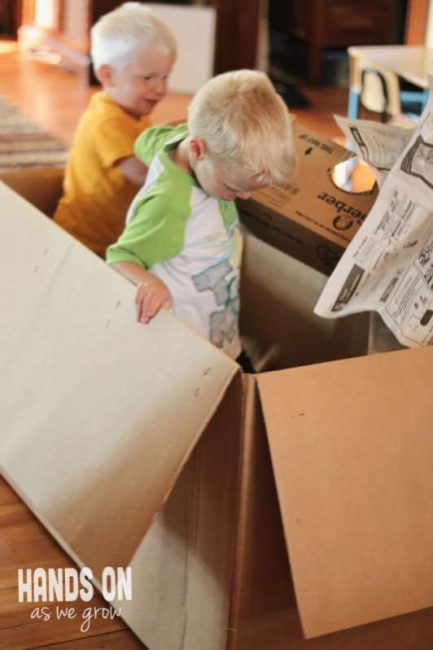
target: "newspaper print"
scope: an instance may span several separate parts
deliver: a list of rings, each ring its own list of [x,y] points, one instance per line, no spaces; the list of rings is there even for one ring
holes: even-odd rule
[[[334,318],[362,311],[376,311],[401,344],[410,347],[429,345],[433,342],[433,99],[431,94],[418,126],[410,135],[409,141],[401,152],[384,182],[373,208],[345,252],[328,281],[315,307],[315,313],[323,317]],[[394,130],[386,138],[377,137],[377,133],[385,132],[385,125],[381,125],[375,136],[361,126],[359,130],[369,158],[380,168],[385,169],[387,161],[397,154],[396,147],[391,147],[390,158],[385,151],[385,142],[392,141]]]

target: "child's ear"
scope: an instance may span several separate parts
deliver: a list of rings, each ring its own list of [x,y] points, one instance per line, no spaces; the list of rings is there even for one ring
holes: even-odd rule
[[[100,66],[95,70],[95,75],[99,81],[104,87],[108,87],[113,85],[113,67],[108,64],[104,64]]]
[[[189,143],[190,153],[198,160],[204,157],[206,151],[206,147],[204,142],[202,139],[195,136],[192,136]]]

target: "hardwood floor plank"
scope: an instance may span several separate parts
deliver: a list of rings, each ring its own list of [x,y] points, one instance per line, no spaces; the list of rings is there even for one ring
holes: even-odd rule
[[[0,641],[0,650],[28,650],[29,648],[50,646],[68,641],[80,641],[84,638],[89,637],[93,639],[99,635],[109,632],[125,629],[125,638],[131,638],[132,634],[122,622],[108,621],[95,621],[93,624],[89,633],[84,633],[80,631],[80,625],[83,619],[69,620],[57,620],[53,619],[46,622],[38,621],[23,623],[2,630]],[[77,616],[82,616],[80,611]]]
[[[18,603],[17,587],[0,592],[0,649],[11,650],[23,650],[30,647],[80,639],[108,632],[120,630],[126,630],[126,635],[133,638],[122,619],[114,614],[114,609],[109,604],[104,602],[99,594],[86,603],[80,600],[68,603]],[[48,608],[41,611],[41,616],[45,613],[50,616],[49,620],[37,620],[34,616],[35,608]],[[74,614],[74,618],[68,618],[61,616],[60,612],[70,611],[72,607]]]
[[[80,600],[72,603],[18,603],[18,569],[55,568],[74,567],[74,564],[4,480],[0,478],[0,492],[3,505],[0,505],[0,650],[27,650],[31,647],[50,647],[54,644],[74,643],[78,649],[78,643],[90,637],[89,644],[83,648],[98,647],[95,640],[109,632],[124,630],[119,642],[108,638],[103,643],[124,643],[117,648],[131,648],[144,647],[126,627],[122,619],[116,617],[112,620],[102,617],[101,608],[108,612],[109,606],[98,593],[87,603]],[[99,609],[96,619],[91,621],[90,629],[86,632],[80,631],[85,609],[93,612],[95,607]],[[31,613],[38,606],[47,606],[51,614],[51,620],[32,620]],[[76,619],[56,618],[56,608],[75,607]],[[103,645],[99,647],[116,647],[116,645]]]
[[[0,506],[7,505],[12,503],[16,503],[16,496],[4,479],[0,475]]]
[[[38,646],[32,646],[29,650],[115,650],[145,650],[145,647],[138,639],[123,631],[100,635],[96,637],[90,637],[52,645]]]

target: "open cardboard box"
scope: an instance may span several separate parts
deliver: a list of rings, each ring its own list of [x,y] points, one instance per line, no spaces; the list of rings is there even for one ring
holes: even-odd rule
[[[4,476],[77,563],[92,568],[97,581],[104,566],[132,566],[134,600],[121,602],[123,618],[150,650],[383,650],[426,650],[433,646],[433,566],[433,458],[432,347],[340,360],[243,376],[235,363],[164,311],[147,327],[134,321],[133,287],[2,183],[0,278],[2,286],[0,317],[1,402],[0,461]],[[307,304],[321,288],[322,276],[248,235],[243,278],[243,321],[248,327],[248,343],[262,355],[275,345],[274,367],[301,356],[323,358],[361,352],[363,320],[351,319],[319,328],[315,317],[307,318]],[[293,337],[292,323],[301,315],[303,337]]]

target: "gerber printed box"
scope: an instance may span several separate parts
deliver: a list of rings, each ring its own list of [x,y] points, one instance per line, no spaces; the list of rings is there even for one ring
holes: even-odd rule
[[[370,210],[377,195],[377,187],[362,193],[342,190],[335,181],[339,173],[334,171],[336,166],[352,158],[354,153],[295,122],[294,133],[298,162],[298,168],[296,176],[287,188],[271,187],[255,191],[250,199],[239,202],[243,222],[251,232],[273,246],[327,275],[331,273],[346,247]]]

